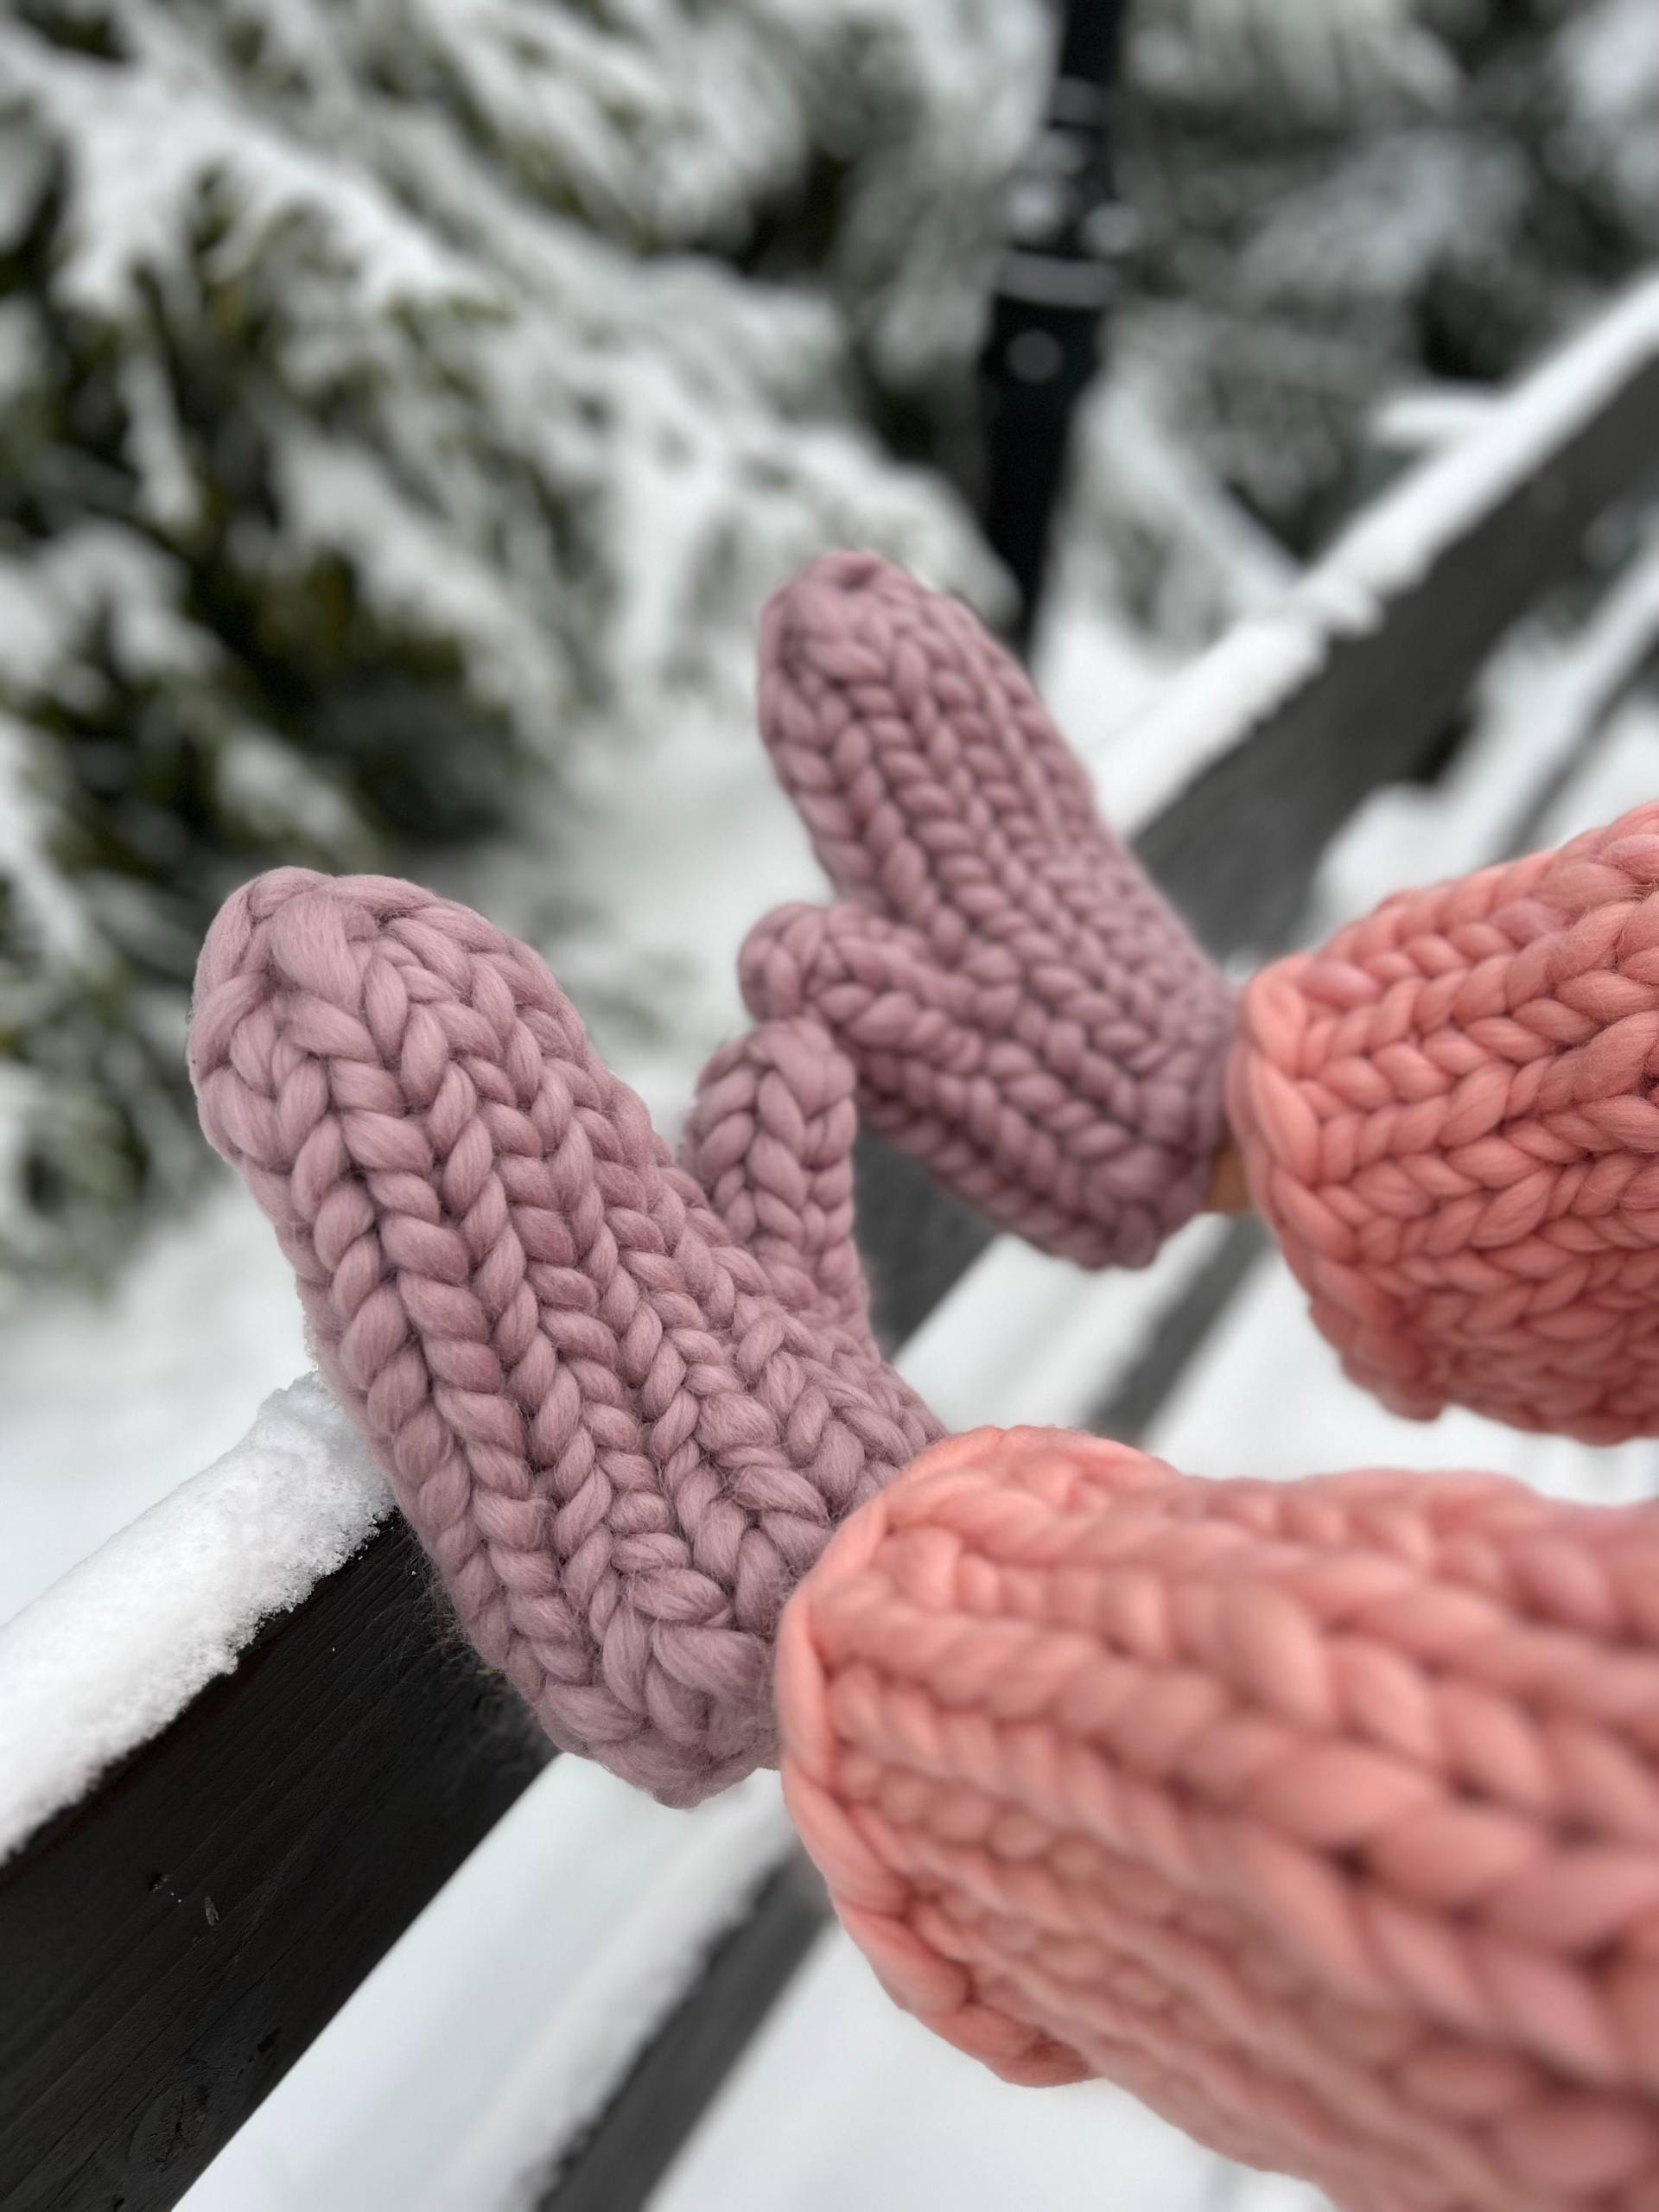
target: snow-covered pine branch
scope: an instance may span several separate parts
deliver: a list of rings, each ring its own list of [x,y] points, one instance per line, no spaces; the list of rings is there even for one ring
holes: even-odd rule
[[[712,10],[633,0],[602,10],[480,0],[33,0],[0,27],[0,594],[6,779],[22,793],[0,855],[0,1271],[92,1260],[111,1245],[110,1215],[148,1186],[175,1190],[196,1158],[179,1066],[184,988],[206,919],[229,885],[277,857],[348,868],[468,839],[499,823],[580,744],[613,743],[687,709],[744,715],[753,612],[769,587],[830,543],[868,543],[983,600],[996,582],[966,514],[939,483],[891,461],[865,423],[880,358],[902,382],[969,343],[997,180],[1031,124],[1045,57],[1038,0],[839,0],[806,13],[772,0]]]

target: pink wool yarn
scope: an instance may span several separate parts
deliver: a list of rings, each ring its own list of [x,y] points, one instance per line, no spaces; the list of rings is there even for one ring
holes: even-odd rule
[[[1086,1265],[1141,1265],[1202,1204],[1224,1137],[1221,1081],[1235,1014],[1230,989],[1096,811],[1088,781],[1017,666],[963,607],[866,553],[823,558],[772,601],[763,620],[760,721],[774,764],[844,905],[780,909],[753,931],[740,963],[746,1002],[758,1017],[814,1014],[855,1065],[861,1118],[997,1224]]]
[[[1227,1096],[1255,1197],[1350,1376],[1406,1415],[1431,1416],[1454,1402],[1512,1424],[1604,1444],[1659,1432],[1659,804],[1548,852],[1391,899],[1319,950],[1269,966],[1248,988]]]
[[[982,1432],[938,1446],[842,1528],[785,1613],[778,1672],[786,1799],[845,1924],[895,1999],[947,2039],[1018,2082],[1106,2076],[1226,2155],[1308,2177],[1351,2212],[1654,2212],[1659,2185],[1659,1510],[1567,1508],[1496,1476],[1368,1471],[1289,1484],[1196,1481],[1123,1446],[1054,1431]]]
[[[772,1758],[772,1644],[782,1604],[838,1523],[938,1434],[938,1425],[880,1359],[869,1334],[851,1228],[852,1070],[811,1021],[772,1022],[717,1054],[702,1080],[680,1166],[669,1158],[637,1096],[603,1067],[555,980],[535,954],[472,912],[402,881],[280,869],[236,893],[216,919],[199,966],[189,1056],[204,1129],[270,1216],[298,1278],[319,1363],[371,1442],[477,1650],[514,1684],[553,1738],[675,1803],[691,1802]]]

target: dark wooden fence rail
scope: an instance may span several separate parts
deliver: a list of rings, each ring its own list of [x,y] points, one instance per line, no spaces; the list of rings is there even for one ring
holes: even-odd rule
[[[0,1867],[0,2203],[10,2212],[154,2212],[175,2203],[549,1756],[504,1692],[482,1678],[441,1629],[419,1554],[395,1525],[253,1639],[238,1666]],[[1544,408],[1533,391],[1500,406],[1464,447],[1429,462],[1392,500],[1443,486],[1452,523],[1363,635],[1334,620],[1318,672],[1239,726],[1138,837],[1147,864],[1217,953],[1265,950],[1292,928],[1322,846],[1367,792],[1429,760],[1496,637],[1577,556],[1588,526],[1659,464],[1659,283],[1581,340]],[[543,2201],[556,2212],[639,2206],[814,1933],[810,1894],[782,1876],[765,1885],[752,1917],[721,1944],[588,2136],[564,2158]],[[989,1239],[901,1161],[867,1146],[860,1179],[885,1330],[899,1342],[918,1326]],[[1147,1419],[1251,1255],[1248,1228],[1232,1236],[1109,1413],[1123,1428]],[[1180,685],[1147,728],[1178,727]],[[1301,594],[1314,611],[1324,603],[1317,572]]]

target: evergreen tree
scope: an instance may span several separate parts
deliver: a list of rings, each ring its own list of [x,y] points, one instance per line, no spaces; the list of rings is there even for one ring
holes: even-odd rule
[[[701,6],[668,0],[22,0],[0,36],[0,1270],[64,1267],[111,1252],[119,1220],[148,1193],[178,1192],[200,1157],[181,1080],[183,998],[201,931],[225,889],[270,861],[400,865],[499,825],[575,742],[615,742],[693,697],[740,693],[761,593],[829,543],[872,543],[955,585],[986,584],[984,556],[950,495],[887,459],[859,422],[868,360],[928,349],[966,295],[938,276],[995,186],[1026,124],[1043,56],[1033,15],[1001,31],[995,0]]]
[[[1478,388],[1504,378],[1592,313],[1659,247],[1659,47],[1649,0],[1350,0],[1328,8],[1295,0],[1135,0],[1119,110],[1121,190],[1140,232],[1109,362],[1085,425],[1078,476],[1071,585],[1179,651],[1190,651],[1280,584],[1286,562],[1307,559],[1370,487],[1366,430],[1381,399],[1404,388],[1441,382]]]
[[[949,475],[961,475],[1003,182],[1041,113],[1053,19],[1048,0],[15,0],[0,42],[0,1273],[96,1261],[144,1196],[181,1190],[200,1156],[181,1083],[184,991],[204,924],[228,885],[271,861],[424,867],[515,817],[581,745],[620,744],[697,701],[741,715],[755,605],[772,582],[830,543],[868,543],[987,601],[994,581]],[[1405,385],[1504,377],[1659,248],[1659,48],[1643,0],[1135,0],[1118,112],[1122,195],[1141,231],[1105,374],[1086,414],[1059,582],[1066,611],[1139,655],[1179,658],[1280,587],[1364,492],[1367,425],[1379,400]]]

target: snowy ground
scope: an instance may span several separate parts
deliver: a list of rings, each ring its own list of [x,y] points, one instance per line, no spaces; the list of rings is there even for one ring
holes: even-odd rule
[[[111,1298],[62,1294],[42,1300],[0,1329],[0,1404],[5,1408],[5,1446],[0,1457],[0,1622],[4,1620],[154,1502],[212,1463],[245,1433],[259,1402],[307,1366],[299,1310],[289,1272],[263,1217],[230,1174],[193,1219],[156,1234],[133,1260]]]

